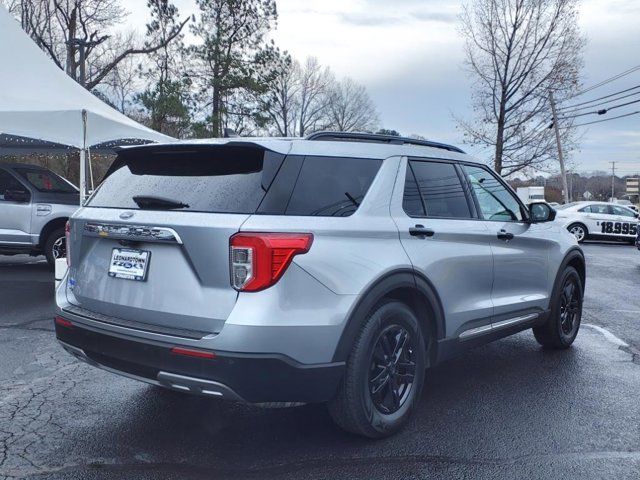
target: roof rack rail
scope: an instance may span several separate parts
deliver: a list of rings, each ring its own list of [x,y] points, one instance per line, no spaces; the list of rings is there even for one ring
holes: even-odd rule
[[[376,143],[384,143],[398,145],[411,145],[433,147],[459,153],[466,153],[458,147],[433,141],[415,139],[406,137],[378,134],[354,132],[333,132],[327,131],[314,133],[306,137],[307,140],[320,141],[354,141]]]

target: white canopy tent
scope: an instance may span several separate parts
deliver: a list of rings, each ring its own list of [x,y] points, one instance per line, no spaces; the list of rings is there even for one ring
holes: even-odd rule
[[[4,7],[0,6],[0,153],[14,153],[18,151],[80,149],[80,173],[81,203],[87,190],[86,165],[85,157],[90,149],[133,143],[165,142],[174,140],[134,121],[107,105],[69,77],[60,69],[41,51]]]

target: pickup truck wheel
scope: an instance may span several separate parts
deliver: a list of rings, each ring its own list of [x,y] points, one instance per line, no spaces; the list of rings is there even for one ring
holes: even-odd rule
[[[417,318],[413,311],[402,302],[391,301],[378,306],[368,318],[355,342],[347,363],[345,375],[336,396],[328,405],[330,414],[336,423],[346,431],[372,438],[386,437],[398,431],[406,422],[419,400],[425,377],[426,355],[424,337]]]
[[[553,295],[551,312],[548,321],[542,326],[533,328],[533,332],[538,343],[547,348],[558,349],[565,349],[570,347],[576,338],[580,325],[582,312],[583,294],[582,281],[576,269],[572,267],[567,267],[564,272],[556,290]]]
[[[45,242],[44,251],[48,264],[54,266],[56,258],[66,258],[66,240],[64,228],[58,228],[51,233],[47,238]]]

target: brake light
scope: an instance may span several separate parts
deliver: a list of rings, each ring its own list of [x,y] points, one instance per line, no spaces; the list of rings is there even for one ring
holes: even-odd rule
[[[71,228],[70,223],[71,222],[67,221],[65,227],[65,241],[66,261],[68,266],[70,267],[71,265],[70,246],[71,248]]]
[[[231,283],[234,288],[239,291],[253,292],[266,289],[275,284],[282,276],[290,264],[294,256],[308,252],[313,242],[313,235],[309,233],[239,233],[232,236],[230,240],[230,263]]]

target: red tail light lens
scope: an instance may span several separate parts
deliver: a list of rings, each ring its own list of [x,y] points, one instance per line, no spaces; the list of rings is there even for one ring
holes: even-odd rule
[[[215,353],[213,352],[202,350],[188,348],[178,347],[173,347],[170,351],[172,354],[177,355],[187,356],[196,358],[211,359],[215,359],[216,357]]]
[[[67,265],[70,266],[71,264],[70,248],[71,246],[71,228],[70,223],[71,222],[67,221],[65,227],[65,243],[66,257]]]
[[[313,235],[308,233],[238,233],[231,237],[230,244],[230,269],[232,286],[237,290],[242,291],[253,292],[266,289],[275,284],[282,276],[290,264],[294,256],[308,252],[313,242]]]

